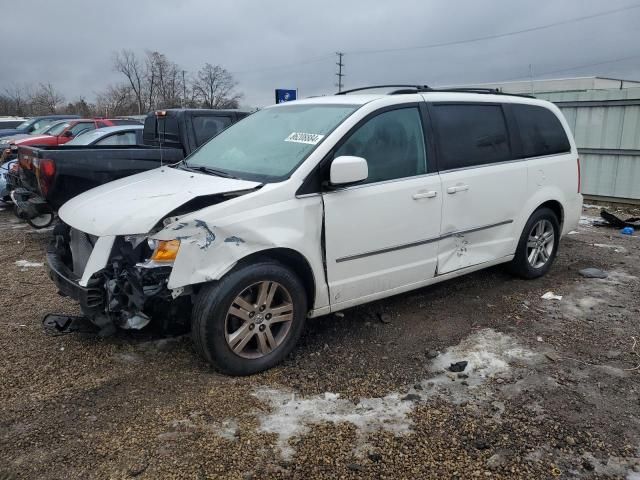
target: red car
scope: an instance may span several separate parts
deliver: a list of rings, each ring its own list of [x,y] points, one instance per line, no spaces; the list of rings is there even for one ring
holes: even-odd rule
[[[19,139],[14,142],[15,147],[24,146],[57,146],[62,145],[77,136],[87,131],[109,126],[121,125],[137,123],[131,120],[123,119],[75,119],[60,123],[49,130],[48,134],[42,135],[31,136]]]

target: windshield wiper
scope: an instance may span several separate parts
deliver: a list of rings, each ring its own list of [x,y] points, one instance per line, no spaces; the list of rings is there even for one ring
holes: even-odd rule
[[[188,166],[187,168],[209,174],[215,175],[221,177],[234,179],[238,179],[238,177],[234,176],[223,170],[220,170],[209,167],[203,166]]]

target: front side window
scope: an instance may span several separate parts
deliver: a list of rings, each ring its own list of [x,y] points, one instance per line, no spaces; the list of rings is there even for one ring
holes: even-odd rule
[[[562,125],[554,113],[543,107],[532,105],[524,105],[520,104],[511,106],[520,132],[524,157],[531,157],[548,155],[569,152],[571,148],[568,138]]]
[[[240,178],[266,182],[283,180],[293,172],[319,144],[324,138],[357,109],[358,105],[326,104],[293,104],[274,107],[259,111],[234,124],[213,138],[189,157],[186,161],[186,166],[190,168],[203,167],[222,171]]]
[[[507,128],[501,105],[479,104],[434,104],[431,110],[438,140],[439,164],[439,170],[449,170],[511,160],[511,153]]]
[[[127,146],[136,145],[137,141],[135,132],[120,132],[108,136],[96,142],[96,145],[100,145],[102,146],[106,145],[117,146]]]
[[[424,138],[422,124],[418,108],[412,107],[388,111],[375,116],[358,128],[335,153],[334,158],[344,155],[362,157],[367,161],[369,173],[366,183],[372,183],[424,174],[427,170]]]
[[[231,124],[231,117],[211,116],[195,116],[193,119],[193,126],[195,133],[197,145],[201,145],[219,133]]]

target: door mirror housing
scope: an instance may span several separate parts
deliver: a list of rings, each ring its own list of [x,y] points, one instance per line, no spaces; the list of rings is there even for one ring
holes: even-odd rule
[[[353,156],[339,156],[332,161],[330,169],[330,184],[333,186],[341,186],[355,183],[363,181],[368,178],[368,165],[365,158]]]
[[[64,132],[63,137],[65,137],[69,138],[73,137],[73,134],[71,130],[68,130]]]

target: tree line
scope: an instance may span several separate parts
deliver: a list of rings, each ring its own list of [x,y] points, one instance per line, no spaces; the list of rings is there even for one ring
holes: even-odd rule
[[[155,109],[168,108],[237,108],[242,95],[236,89],[237,83],[230,72],[221,66],[207,63],[196,72],[187,72],[165,55],[156,51],[146,51],[142,54],[126,49],[113,53],[111,61],[113,70],[121,74],[123,80],[107,86],[104,90],[97,92],[94,101],[89,101],[81,96],[69,102],[51,83],[27,84],[15,84],[0,90],[0,115],[34,116],[59,113],[76,114],[86,117],[97,116],[109,117],[144,114]]]

